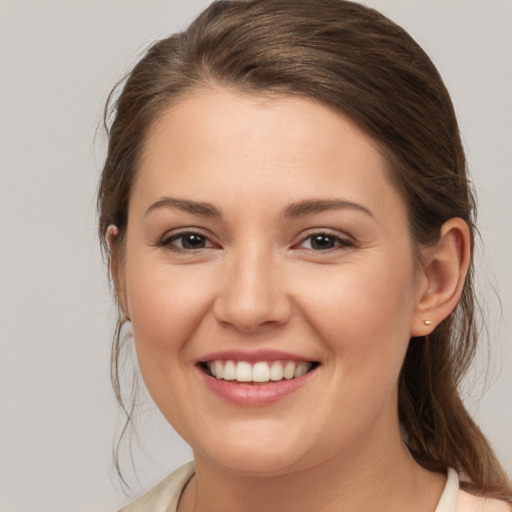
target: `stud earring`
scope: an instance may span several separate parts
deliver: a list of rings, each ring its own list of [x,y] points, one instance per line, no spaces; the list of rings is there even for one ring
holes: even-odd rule
[[[432,322],[429,320],[424,320],[424,324],[427,326],[430,326]]]

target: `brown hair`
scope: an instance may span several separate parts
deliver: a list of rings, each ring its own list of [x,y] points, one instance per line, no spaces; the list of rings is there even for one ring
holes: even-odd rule
[[[466,171],[466,163],[452,102],[437,70],[426,54],[405,31],[376,11],[355,3],[341,0],[242,0],[215,2],[198,17],[187,30],[155,43],[128,75],[118,99],[107,103],[105,118],[113,116],[109,132],[109,146],[98,195],[99,233],[105,252],[109,253],[105,236],[108,224],[115,224],[119,230],[111,257],[120,258],[125,233],[130,192],[148,129],[169,105],[195,88],[216,84],[248,93],[293,95],[314,98],[347,116],[374,139],[386,155],[392,175],[408,206],[412,237],[418,247],[434,243],[444,222],[458,216],[466,221],[474,238],[474,201]],[[512,487],[489,444],[466,410],[458,391],[461,380],[473,358],[477,341],[473,271],[470,267],[460,302],[454,312],[439,325],[431,335],[410,340],[399,382],[399,414],[406,444],[417,461],[430,470],[442,472],[450,465],[469,476],[471,491],[512,501]],[[112,375],[116,395],[130,420],[131,413],[122,402],[119,381],[122,316],[118,323],[112,354]]]

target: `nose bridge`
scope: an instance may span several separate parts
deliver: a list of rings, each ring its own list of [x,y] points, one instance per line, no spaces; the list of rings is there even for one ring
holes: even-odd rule
[[[216,314],[219,321],[232,324],[242,331],[251,331],[256,330],[262,326],[277,325],[286,322],[290,313],[290,306],[279,271],[277,259],[271,248],[257,243],[249,243],[232,251],[226,259],[226,266],[223,281],[223,289],[216,303]]]

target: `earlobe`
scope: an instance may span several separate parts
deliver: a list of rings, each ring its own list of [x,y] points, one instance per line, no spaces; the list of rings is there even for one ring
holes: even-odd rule
[[[124,280],[120,266],[120,261],[119,246],[117,238],[119,231],[118,227],[112,224],[107,227],[106,237],[109,249],[109,260],[110,272],[118,304],[126,320],[130,321],[130,319],[126,305],[126,299],[123,284]]]
[[[113,246],[115,242],[115,239],[118,234],[119,230],[117,226],[113,224],[110,224],[107,229],[106,233],[106,237],[109,248],[112,251]]]
[[[419,291],[416,307],[411,326],[411,337],[424,336],[431,333],[439,323],[443,321],[455,308],[460,298],[471,259],[471,238],[467,223],[460,218],[453,218],[443,224],[438,242],[433,246],[423,249],[422,287]]]

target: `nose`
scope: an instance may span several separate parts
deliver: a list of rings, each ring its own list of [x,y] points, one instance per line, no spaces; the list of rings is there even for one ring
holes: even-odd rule
[[[229,324],[244,332],[255,332],[275,326],[283,325],[289,320],[292,309],[291,302],[286,292],[283,275],[271,256],[254,250],[253,253],[233,257],[224,270],[222,282],[222,291],[217,297],[214,306],[214,315],[221,324]]]

